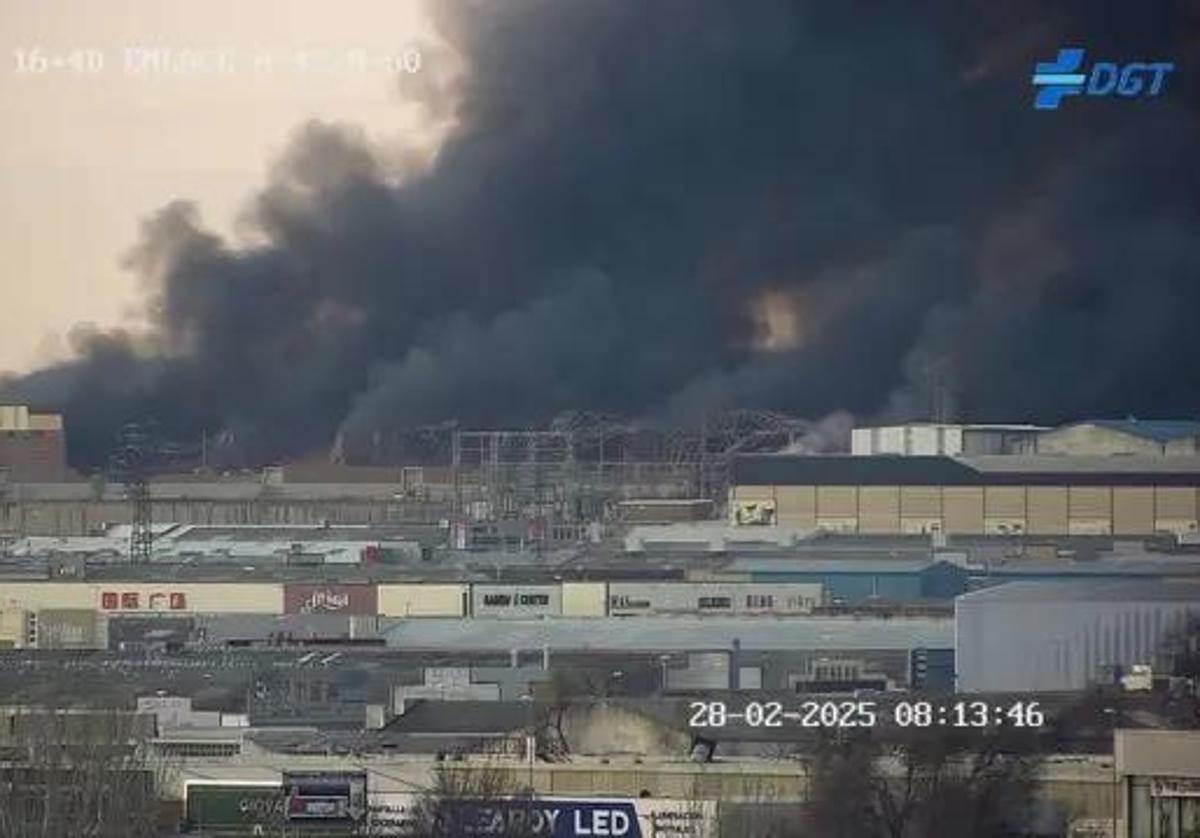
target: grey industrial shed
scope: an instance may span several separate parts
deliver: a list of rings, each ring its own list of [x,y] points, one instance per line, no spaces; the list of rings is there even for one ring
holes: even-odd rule
[[[963,692],[1000,692],[1078,690],[1111,676],[1113,668],[1155,662],[1168,635],[1184,626],[1189,614],[1200,616],[1200,583],[1193,581],[1145,581],[1123,582],[1010,582],[961,596],[955,602],[956,665],[958,689]]]

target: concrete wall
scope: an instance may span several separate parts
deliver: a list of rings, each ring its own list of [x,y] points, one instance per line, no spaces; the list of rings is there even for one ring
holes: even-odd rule
[[[383,584],[378,587],[378,604],[380,616],[401,617],[466,617],[470,586],[465,584]]]
[[[97,607],[97,596],[93,586],[83,582],[55,582],[43,581],[33,582],[7,581],[0,584],[0,607],[16,607],[34,610],[41,608],[53,608],[84,609]]]
[[[603,617],[608,615],[608,585],[604,582],[564,582],[562,586],[562,612],[564,616],[573,617]]]
[[[0,649],[21,649],[26,647],[26,621],[28,612],[22,608],[5,605],[0,601]]]
[[[616,756],[606,764],[590,759],[561,764],[539,763],[532,767],[515,761],[490,760],[459,764],[460,769],[503,774],[505,784],[518,788],[531,787],[538,796],[598,796],[638,798],[645,791],[655,798],[691,800],[718,800],[721,807],[742,805],[751,801],[757,808],[772,802],[807,800],[807,777],[792,760],[766,760],[695,764],[676,758],[669,761]],[[1106,818],[1112,814],[1112,771],[1108,766],[1075,760],[1065,765],[1047,764],[1037,782],[1036,796],[1079,818]],[[295,770],[367,771],[370,790],[405,792],[433,785],[436,762],[408,757],[356,757],[352,759],[304,755],[288,755],[288,765]],[[179,799],[186,780],[241,782],[278,782],[281,778],[276,754],[256,754],[251,746],[248,755],[238,760],[188,760],[171,772],[167,793]],[[741,831],[722,832],[723,838],[743,835]]]
[[[1117,730],[1114,736],[1114,751],[1118,774],[1125,775],[1200,778],[1200,731],[1162,730]]]

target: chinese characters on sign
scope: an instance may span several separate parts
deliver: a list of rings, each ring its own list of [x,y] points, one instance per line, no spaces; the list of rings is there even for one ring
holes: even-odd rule
[[[105,590],[100,593],[100,608],[105,611],[130,610],[143,610],[143,601],[145,601],[147,610],[158,611],[168,610],[173,611],[182,611],[187,610],[187,598],[184,592],[153,592],[144,597],[140,591],[119,591]]]

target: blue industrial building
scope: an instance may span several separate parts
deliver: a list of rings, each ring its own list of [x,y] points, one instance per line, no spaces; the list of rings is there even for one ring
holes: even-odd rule
[[[758,558],[739,558],[731,561],[717,572],[717,576],[759,583],[819,583],[824,587],[827,601],[833,604],[856,604],[874,600],[905,602],[924,600],[949,600],[968,590],[969,575],[966,568],[949,562],[923,559],[815,559],[785,560]]]

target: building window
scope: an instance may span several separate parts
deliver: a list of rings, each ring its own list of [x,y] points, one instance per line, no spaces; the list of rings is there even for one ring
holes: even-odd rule
[[[134,592],[126,592],[121,594],[121,608],[135,610],[140,608],[140,598],[138,593]]]
[[[199,758],[230,757],[237,756],[241,751],[240,743],[234,742],[175,741],[168,741],[160,740],[154,743],[155,748],[160,754],[185,758]]]
[[[485,606],[510,606],[512,603],[512,596],[505,594],[485,594],[483,598],[483,602]]]
[[[700,609],[727,609],[731,608],[731,597],[700,597],[698,604]]]
[[[107,610],[116,610],[118,607],[119,601],[117,592],[106,591],[101,593],[101,608]]]
[[[746,596],[746,607],[753,609],[768,609],[773,608],[774,604],[773,595],[750,594]]]

